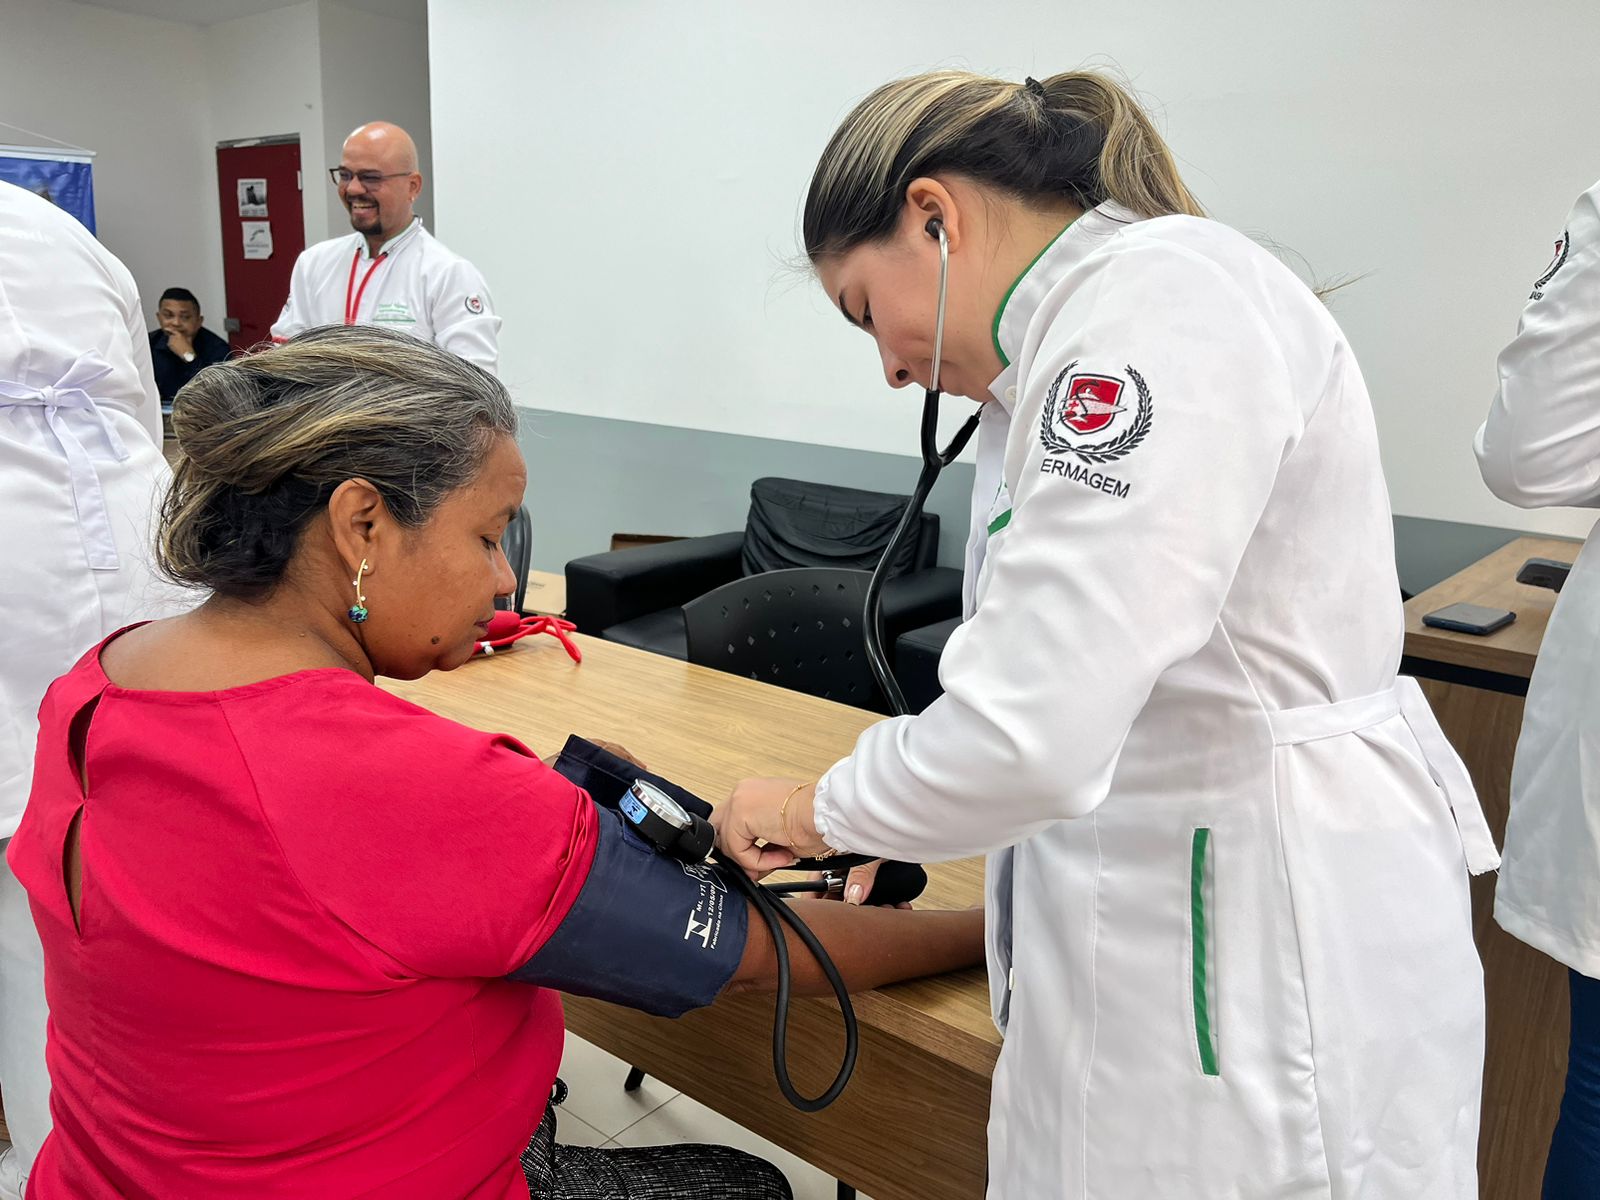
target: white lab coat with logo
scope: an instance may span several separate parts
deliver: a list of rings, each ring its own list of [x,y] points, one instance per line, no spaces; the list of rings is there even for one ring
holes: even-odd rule
[[[49,684],[110,632],[134,621],[171,615],[191,605],[194,598],[157,578],[151,563],[156,508],[170,476],[160,449],[161,419],[142,307],[129,272],[78,221],[32,193],[0,181],[0,547],[0,840],[15,832],[31,787],[38,707]],[[11,1138],[26,1171],[49,1128],[42,956],[24,892],[0,862],[0,1077]]]
[[[314,326],[345,324],[376,325],[428,340],[493,373],[497,367],[500,322],[482,275],[470,262],[446,248],[425,229],[419,217],[410,226],[383,244],[377,257],[370,255],[365,239],[358,232],[325,241],[304,250],[294,265],[289,298],[270,332],[278,343]]]
[[[1600,979],[1600,547],[1592,530],[1555,605],[1530,683],[1512,778],[1512,797],[1495,908],[1496,921],[1510,933],[1588,977]],[[1557,242],[1553,261],[1533,287],[1515,337],[1498,358],[1500,388],[1475,444],[1485,482],[1500,498],[1527,508],[1558,506],[1600,508],[1600,186],[1579,198]]]
[[[967,615],[940,663],[944,694],[919,716],[880,722],[818,783],[818,829],[834,847],[926,862],[987,851],[991,995],[1006,1040],[994,1079],[989,1165],[992,1200],[1302,1200],[1467,1200],[1474,1197],[1484,1011],[1466,877],[1498,861],[1470,783],[1412,680],[1395,681],[1403,631],[1389,510],[1368,395],[1348,345],[1324,306],[1273,257],[1225,225],[1182,216],[1143,221],[1105,204],[1073,223],[1016,284],[995,325],[1005,370],[982,422],[967,576]]]

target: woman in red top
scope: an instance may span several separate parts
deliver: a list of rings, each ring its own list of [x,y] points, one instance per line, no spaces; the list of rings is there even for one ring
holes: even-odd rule
[[[583,889],[615,837],[613,816],[517,743],[439,718],[372,686],[376,674],[410,678],[463,664],[513,577],[498,542],[525,489],[514,408],[490,375],[422,342],[371,328],[316,330],[275,351],[209,369],[179,395],[174,418],[182,455],[164,511],[159,555],[167,572],[214,594],[193,613],[115,634],[54,685],[44,702],[33,796],[7,857],[28,892],[45,948],[53,1127],[29,1181],[29,1199],[395,1196],[525,1200],[536,1181],[540,1196],[787,1196],[781,1175],[758,1160],[713,1146],[561,1156],[547,1108],[564,1037],[559,999],[539,966],[566,929],[564,981],[595,928]],[[980,961],[982,914],[866,910],[816,904],[811,923],[854,988]],[[773,946],[757,920],[697,1001],[772,977]],[[804,953],[796,954],[797,987],[822,990]],[[637,979],[637,1003],[648,1007],[659,980]],[[613,874],[605,888],[644,886]]]

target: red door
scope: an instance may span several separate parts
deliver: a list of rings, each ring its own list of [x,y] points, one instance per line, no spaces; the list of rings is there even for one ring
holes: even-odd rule
[[[235,350],[245,351],[269,340],[271,324],[277,319],[288,296],[293,265],[304,246],[300,148],[297,140],[270,144],[219,146],[217,156],[228,339]]]

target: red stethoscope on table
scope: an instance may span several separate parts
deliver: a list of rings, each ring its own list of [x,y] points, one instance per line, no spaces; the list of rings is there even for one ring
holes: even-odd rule
[[[488,623],[487,636],[477,642],[474,655],[489,656],[512,647],[519,639],[536,634],[550,634],[557,638],[575,663],[582,663],[582,651],[567,635],[576,629],[575,624],[562,618],[545,615],[523,616],[513,611],[497,611]]]

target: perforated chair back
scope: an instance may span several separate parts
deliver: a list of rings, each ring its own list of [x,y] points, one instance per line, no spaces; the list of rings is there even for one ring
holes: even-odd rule
[[[865,653],[863,614],[869,572],[836,568],[796,568],[738,578],[683,606],[690,662],[878,712],[888,711],[873,677]]]
[[[526,507],[520,507],[506,529],[502,539],[502,548],[516,578],[516,588],[511,604],[516,612],[523,613],[531,560],[531,517]]]

